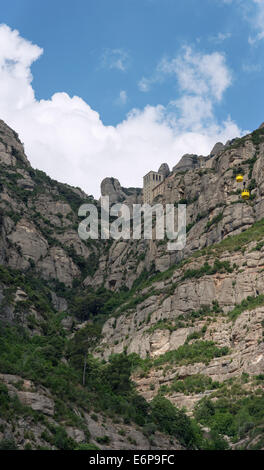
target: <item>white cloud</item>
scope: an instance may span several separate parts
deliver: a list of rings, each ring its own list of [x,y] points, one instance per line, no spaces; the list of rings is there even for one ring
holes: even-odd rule
[[[262,69],[262,68],[261,64],[244,63],[243,65],[242,63],[242,69],[244,72],[251,73],[256,73],[261,71]]]
[[[146,77],[142,77],[142,78],[138,83],[139,90],[143,92],[148,92],[150,89],[150,87],[153,81],[150,79],[144,78]]]
[[[211,42],[218,44],[226,40],[231,38],[232,34],[230,32],[224,33],[219,32],[217,35],[212,36],[209,38]]]
[[[167,161],[172,167],[184,153],[208,154],[216,141],[225,141],[241,134],[240,128],[228,118],[220,124],[215,120],[213,107],[215,103],[220,100],[231,79],[223,57],[217,53],[207,56],[186,49],[178,60],[178,76],[181,88],[181,98],[173,101],[167,106],[147,106],[142,110],[133,109],[122,122],[115,126],[107,126],[103,124],[98,113],[78,96],[71,97],[66,93],[56,93],[48,100],[37,100],[34,93],[30,68],[33,62],[41,56],[43,50],[21,37],[19,33],[3,25],[0,30],[0,117],[18,132],[25,145],[26,152],[33,166],[46,171],[51,177],[83,188],[88,193],[99,197],[99,186],[102,179],[107,176],[117,177],[123,186],[142,186],[142,175],[152,168],[157,169],[162,162]],[[174,63],[163,62],[163,67],[174,70]]]
[[[129,65],[129,55],[125,50],[121,49],[105,49],[102,55],[101,61],[101,65],[105,68],[112,69],[116,69],[121,71],[124,72],[128,69]]]
[[[190,128],[199,132],[203,130],[203,126],[204,127],[208,121],[213,120],[213,107],[211,101],[199,96],[184,95],[183,97],[175,101],[171,102],[171,105],[174,105],[179,114],[178,124],[181,128],[186,130]]]
[[[0,91],[0,103],[6,104],[8,103],[11,108],[17,109],[21,109],[34,101],[34,92],[29,84],[32,79],[30,68],[31,64],[39,58],[43,52],[43,50],[37,46],[22,38],[16,30],[12,31],[5,25],[0,25],[0,78],[1,82]]]
[[[231,74],[225,62],[225,56],[217,52],[209,54],[203,54],[198,52],[194,52],[190,47],[185,46],[179,55],[171,59],[163,58],[158,65],[152,77],[148,78],[143,78],[140,83],[143,91],[148,91],[152,84],[163,81],[166,76],[175,76],[181,91],[198,95],[209,95],[216,100],[220,101],[224,92],[231,84],[232,79]]]
[[[264,38],[264,0],[216,0],[221,4],[233,4],[237,7],[238,11],[247,22],[251,25],[252,33],[248,38],[248,43],[251,45],[255,45]]]
[[[253,25],[258,32],[255,38],[249,38],[249,41],[251,44],[257,41],[264,39],[264,0],[253,0],[254,5],[255,3],[256,11],[254,15],[253,14],[252,23]]]
[[[116,104],[119,105],[124,105],[126,104],[128,99],[127,92],[125,90],[121,90],[119,94],[119,96],[117,100],[116,99]]]
[[[253,29],[256,30],[256,34],[253,35],[255,36],[249,36],[248,41],[250,45],[253,45],[264,38],[264,0],[252,0],[252,3],[253,9],[250,10],[250,12],[247,17],[251,24]]]

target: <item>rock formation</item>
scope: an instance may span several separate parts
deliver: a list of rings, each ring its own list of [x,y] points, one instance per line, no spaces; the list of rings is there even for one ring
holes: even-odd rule
[[[125,194],[122,189],[120,183],[117,179],[108,177],[101,182],[101,195],[104,196],[109,196],[109,200],[110,204],[113,204],[119,202],[123,202],[125,198]]]
[[[174,166],[172,170],[174,173],[178,172],[182,172],[193,169],[199,168],[201,165],[201,158],[203,159],[204,157],[198,157],[197,155],[193,154],[186,154],[181,157],[181,158],[179,162]]]
[[[163,177],[167,177],[169,175],[170,171],[169,167],[167,163],[163,163],[159,168],[158,173],[162,174],[163,175],[165,176]]]
[[[142,202],[142,188],[125,188],[121,187],[120,183],[117,179],[110,177],[112,178],[106,177],[101,183],[101,196],[109,196],[109,201],[110,205],[118,203],[122,203],[127,204],[131,209],[133,205]]]
[[[264,125],[252,133],[224,144],[217,143],[208,157],[185,154],[170,174],[167,164],[162,164],[160,169],[167,177],[159,201],[163,204],[187,204],[187,243],[182,251],[168,252],[166,240],[81,240],[78,235],[78,207],[85,202],[99,203],[79,189],[54,181],[44,173],[31,167],[16,133],[0,120],[0,420],[0,447],[15,446],[20,449],[62,448],[134,449],[227,448],[263,449],[264,289]],[[130,205],[141,202],[142,192],[137,188],[123,188],[115,178],[105,178],[101,184],[102,195],[109,195],[111,204],[122,201]],[[188,439],[181,428],[170,429],[170,437],[155,413],[170,404],[175,423],[180,409],[188,410],[181,417],[190,433]],[[235,179],[238,169],[243,170],[244,180],[250,191],[250,199],[245,203],[240,196],[241,190]],[[189,427],[189,416],[195,419],[200,438],[196,441]],[[132,379],[137,391],[132,388]]]
[[[210,156],[214,156],[218,154],[220,152],[224,150],[224,146],[221,142],[217,142],[214,146],[211,152],[210,151]]]

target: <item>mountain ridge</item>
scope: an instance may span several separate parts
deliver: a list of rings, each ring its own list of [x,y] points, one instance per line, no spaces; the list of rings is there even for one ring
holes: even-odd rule
[[[78,207],[84,203],[99,203],[79,189],[54,181],[44,173],[31,167],[16,133],[0,120],[0,317],[1,323],[0,386],[1,406],[0,445],[22,448],[115,448],[177,449],[182,448],[263,448],[262,429],[263,390],[262,375],[264,360],[263,340],[264,306],[263,298],[264,240],[264,164],[264,131],[263,127],[214,151],[203,167],[172,172],[172,177],[165,180],[164,191],[155,201],[160,203],[187,204],[187,244],[182,252],[166,252],[166,241],[154,240],[81,240],[78,235]],[[140,190],[122,188],[119,182],[108,178],[103,185],[104,196],[114,184],[113,204],[120,198],[129,205],[141,202]],[[252,195],[247,203],[242,201],[235,177],[241,171]],[[25,426],[33,430],[28,434],[24,431]]]

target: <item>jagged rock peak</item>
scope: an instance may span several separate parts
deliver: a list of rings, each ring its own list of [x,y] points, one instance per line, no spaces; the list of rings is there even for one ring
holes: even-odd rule
[[[14,131],[2,120],[0,120],[0,162],[6,165],[15,166],[19,164],[22,164],[26,166],[31,166],[25,154],[23,145],[19,139],[18,134]]]
[[[101,195],[104,196],[109,196],[109,197],[110,204],[121,202],[125,199],[126,195],[123,191],[119,181],[115,178],[111,177],[105,177],[101,183]]]
[[[259,126],[259,130],[260,129],[264,128],[264,122]]]
[[[224,147],[223,143],[219,142],[217,142],[214,146],[211,152],[210,151],[210,156],[212,156],[217,155],[220,151],[224,150],[225,145]]]
[[[194,169],[200,167],[200,163],[197,155],[193,154],[187,154],[183,155],[179,162],[174,166],[172,171],[175,172],[181,171],[185,171],[190,169]]]
[[[109,196],[109,201],[110,205],[117,203],[126,203],[127,205],[132,207],[132,205],[137,203],[141,203],[142,195],[142,188],[135,188],[131,187],[127,188],[122,187],[118,179],[111,177],[105,177],[101,183],[101,196]]]
[[[5,122],[0,119],[0,163],[3,163],[5,165],[16,166],[20,164],[27,166],[31,166],[25,154],[23,145],[20,141],[17,133],[10,128]]]
[[[160,167],[159,168],[158,173],[160,173],[166,177],[169,175],[170,171],[169,167],[167,163],[162,163]]]

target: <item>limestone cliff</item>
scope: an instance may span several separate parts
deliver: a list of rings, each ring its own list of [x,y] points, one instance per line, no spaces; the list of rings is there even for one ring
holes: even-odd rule
[[[165,163],[161,169],[166,175],[163,192],[155,202],[187,205],[187,243],[183,251],[169,252],[165,240],[83,240],[78,237],[78,209],[83,202],[99,203],[79,189],[54,181],[44,173],[31,167],[16,133],[0,120],[0,396],[4,405],[0,423],[0,441],[13,442],[20,448],[71,448],[83,443],[100,448],[214,448],[218,446],[233,448],[263,448],[264,402],[263,378],[264,360],[263,330],[264,322],[264,125],[252,133],[224,144],[217,143],[208,157],[186,155],[170,174]],[[165,399],[177,406],[170,413],[179,413],[182,408],[187,409],[188,437],[183,437],[183,429],[171,429],[169,438],[157,417],[157,409],[167,406]],[[106,178],[102,183],[102,195],[109,195],[110,202],[141,203],[141,190],[137,188],[123,188],[116,178]],[[241,189],[234,178],[241,172],[252,196],[246,202],[241,199]],[[198,441],[194,441],[188,416],[194,419],[201,435]]]

